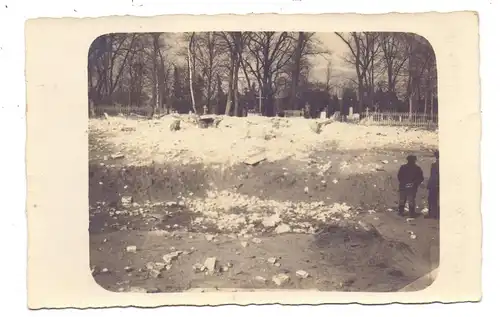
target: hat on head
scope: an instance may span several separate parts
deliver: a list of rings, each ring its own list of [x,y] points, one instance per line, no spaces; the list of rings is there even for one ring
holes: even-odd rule
[[[407,161],[411,162],[415,162],[417,161],[417,157],[414,155],[408,155],[407,157]]]

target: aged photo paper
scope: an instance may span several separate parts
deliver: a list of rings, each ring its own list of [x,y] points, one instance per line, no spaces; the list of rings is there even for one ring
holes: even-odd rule
[[[28,296],[30,308],[94,307],[188,305],[361,303],[365,304],[476,301],[481,299],[480,120],[479,35],[477,15],[472,12],[406,14],[230,15],[35,19],[26,22],[27,140]]]

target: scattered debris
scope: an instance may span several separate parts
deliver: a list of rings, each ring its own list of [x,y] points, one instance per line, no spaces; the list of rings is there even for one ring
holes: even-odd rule
[[[278,286],[284,285],[286,283],[290,280],[290,277],[287,275],[283,273],[281,273],[272,277],[272,281]]]
[[[131,292],[138,293],[146,293],[148,292],[147,289],[140,287],[130,287],[129,291]]]
[[[254,279],[259,282],[264,283],[268,282],[267,281],[267,279],[261,276],[256,276]]]
[[[149,271],[148,275],[153,278],[157,278],[161,277],[161,271],[154,269]]]
[[[137,251],[137,247],[133,245],[129,246],[127,246],[126,249],[127,252],[130,252],[135,253]]]
[[[328,119],[326,120],[321,122],[313,121],[309,124],[310,130],[317,134],[318,134],[322,132],[322,128],[327,125],[334,122],[334,119]]]
[[[302,270],[298,270],[297,272],[296,270],[296,276],[300,278],[305,278],[309,277],[309,273],[305,272],[307,271]]]
[[[180,124],[181,120],[179,119],[175,119],[170,125],[169,129],[173,132],[176,131],[180,130]]]
[[[208,269],[205,266],[200,263],[197,263],[193,265],[193,270],[197,273],[206,271]]]
[[[319,134],[321,131],[321,126],[318,122],[312,121],[309,125],[309,126],[311,130],[312,131],[317,134]]]
[[[215,120],[215,118],[213,117],[200,117],[198,120],[198,127],[203,129],[204,128],[208,128],[208,127],[213,125]]]
[[[207,241],[213,241],[215,237],[214,235],[210,234],[206,234],[205,237]]]
[[[173,251],[175,252],[171,252],[163,256],[163,259],[166,264],[171,264],[172,261],[177,259],[179,256],[179,255],[183,253],[183,251]]]
[[[276,227],[275,231],[277,234],[281,234],[291,232],[292,230],[290,226],[286,224],[282,224],[277,227]]]
[[[262,242],[262,240],[258,238],[253,238],[251,241],[256,244],[261,244]]]
[[[278,214],[274,214],[274,215],[267,217],[262,220],[262,224],[265,228],[269,228],[274,227],[279,223],[281,222],[280,216]]]
[[[207,269],[209,274],[211,274],[215,273],[217,261],[216,257],[210,257],[205,260],[204,265]]]
[[[363,221],[360,220],[356,223],[366,232],[370,232],[374,233],[379,234],[378,230],[371,224],[367,223]]]
[[[113,159],[120,159],[125,157],[125,155],[120,153],[115,153],[117,154],[112,154],[110,157]]]
[[[275,129],[279,129],[276,134],[278,139],[267,142],[262,141],[262,130],[269,129],[264,126],[266,118],[261,119],[258,124],[250,128],[249,138],[242,142],[237,140],[242,140],[239,130],[233,118],[228,117],[232,130],[222,127],[218,129],[208,129],[201,131],[194,127],[182,126],[181,133],[172,134],[165,141],[165,132],[171,122],[169,117],[165,119],[165,125],[162,132],[152,125],[150,130],[144,131],[138,121],[136,133],[113,133],[117,135],[111,137],[112,143],[121,144],[118,149],[126,154],[126,158],[135,161],[130,163],[131,167],[146,160],[151,164],[151,158],[156,162],[163,160],[163,156],[174,161],[185,161],[190,164],[203,157],[208,157],[206,166],[212,166],[208,163],[220,164],[221,168],[230,168],[232,164],[241,164],[244,160],[247,165],[256,165],[265,160],[269,162],[277,162],[286,155],[298,160],[307,160],[311,151],[301,151],[310,145],[315,147],[318,140],[325,143],[334,138],[339,138],[340,155],[335,153],[326,158],[318,156],[315,163],[309,164],[309,171],[313,176],[301,180],[299,174],[292,165],[288,166],[286,177],[280,167],[275,176],[284,188],[292,184],[301,197],[300,189],[304,187],[304,194],[315,193],[322,190],[320,186],[324,185],[331,181],[336,185],[341,179],[348,187],[354,179],[349,176],[356,172],[358,161],[366,165],[361,154],[359,159],[353,160],[346,158],[350,155],[344,155],[350,146],[346,140],[355,141],[360,134],[356,132],[349,134],[350,126],[342,124],[333,124],[323,131],[319,136],[312,133],[297,133],[292,137],[292,133],[297,131],[294,126],[293,129],[273,123]],[[166,211],[168,217],[173,216],[165,224],[178,229],[179,234],[172,238],[185,239],[194,246],[198,239],[213,241],[220,236],[197,234],[188,231],[191,224],[206,232],[214,227],[215,232],[235,232],[239,235],[225,235],[221,240],[224,241],[227,236],[232,240],[228,247],[236,247],[231,252],[237,253],[238,248],[244,256],[257,254],[249,251],[258,251],[259,246],[248,247],[249,243],[261,244],[269,232],[281,233],[290,232],[293,226],[293,232],[313,233],[316,229],[322,228],[324,224],[336,224],[340,221],[347,221],[343,218],[356,219],[348,221],[356,222],[362,211],[357,215],[355,211],[350,211],[345,206],[333,203],[338,199],[344,198],[336,193],[330,193],[331,198],[319,196],[315,199],[324,199],[326,203],[315,202],[313,198],[300,200],[296,199],[283,200],[265,194],[260,197],[242,194],[248,189],[252,189],[253,183],[243,177],[234,184],[243,184],[244,187],[239,186],[234,189],[220,190],[206,182],[204,189],[209,197],[202,197],[196,194],[190,195],[189,189],[198,194],[200,191],[188,188],[176,188],[180,196],[186,196],[186,198],[171,197],[175,200],[182,200],[182,204],[195,215],[201,219],[188,224],[177,225],[176,221],[180,223],[175,214],[180,209],[181,203],[174,202],[162,203],[153,209],[153,205],[141,204],[144,209],[140,214],[149,222],[149,217],[153,216],[155,212]],[[352,142],[353,148],[364,147],[368,149],[379,147],[390,143],[399,142],[402,138],[409,139],[408,135],[393,137],[391,132],[391,138],[374,138],[376,130],[369,136],[364,136],[369,128],[357,128],[364,131],[359,142]],[[138,206],[133,201],[132,196],[123,196],[119,202],[125,207],[136,206],[131,210],[127,209],[119,211],[115,211],[113,216],[118,217],[117,229],[124,225],[121,220],[127,221],[130,216],[135,216],[135,212],[140,212],[134,208]],[[267,258],[271,255],[278,255],[271,253],[264,257],[261,261],[267,264],[266,269],[286,272],[278,284],[287,283],[290,274],[293,279],[297,279],[291,274],[295,274],[300,277],[304,275],[310,276],[307,272],[300,276],[295,267],[291,272],[281,269],[272,268],[271,265],[279,266],[280,264],[276,258]],[[135,194],[136,188],[132,185],[131,180],[126,182],[130,187],[126,192],[122,189],[123,183],[117,183],[117,190],[123,190],[122,196],[133,192],[134,198],[138,200],[141,194]],[[254,161],[246,160],[249,145],[253,150],[257,149],[262,150],[261,159],[253,157]],[[346,159],[353,168],[347,172],[338,173],[337,164]],[[102,215],[105,221],[109,222],[109,226],[115,226],[114,221],[106,215],[111,208],[120,208],[120,204],[116,206],[102,208]],[[228,136],[227,140],[218,138],[218,142],[199,142],[202,134],[207,138],[217,135]],[[260,170],[263,164],[254,168],[241,166],[245,173],[253,177],[255,172],[268,172]],[[165,263],[161,263],[165,268],[180,255],[171,256],[167,253]],[[202,264],[198,263],[192,267],[196,271],[204,272],[209,269]],[[260,274],[269,280],[274,273],[255,273],[248,272],[250,277]],[[154,141],[159,150],[151,151],[149,146],[150,138]],[[150,270],[161,272],[161,267],[154,262]],[[307,132],[308,120],[297,121],[294,125],[303,124]],[[174,152],[179,154],[178,158],[171,157],[174,150],[185,149],[185,153],[180,151]],[[229,270],[232,276],[233,270],[228,269],[232,266],[228,264],[221,267],[223,271]],[[389,163],[392,159],[382,161],[378,159],[375,163],[380,165]],[[134,145],[133,137],[141,140],[141,147]],[[119,120],[114,129],[118,131],[122,128],[123,124]],[[135,222],[124,227],[141,229]],[[215,257],[211,272],[218,272]],[[374,163],[361,171],[364,173],[376,165]],[[311,273],[315,277],[313,269],[309,267],[302,267]],[[328,171],[332,171],[328,176],[322,175],[318,178],[315,174],[319,175]],[[168,168],[168,177],[176,178],[175,174],[171,176],[170,166]],[[126,267],[124,272],[133,272],[132,267]],[[194,238],[191,234],[195,235],[197,240],[187,240],[187,237]],[[183,245],[178,248],[189,249],[190,246]],[[409,234],[410,238],[416,239],[416,234]],[[249,247],[244,250],[240,249],[237,243],[241,243],[242,248]],[[374,214],[376,210],[368,210],[368,214]],[[383,183],[377,182],[370,182],[375,183],[381,188]],[[189,251],[178,251],[182,254],[189,254]],[[333,172],[330,161],[336,166]],[[421,143],[426,144],[430,142],[422,139]],[[373,191],[372,185],[369,185],[368,191]],[[123,273],[123,265],[117,268]],[[204,258],[195,259],[203,263]],[[170,246],[165,240],[167,251]],[[104,183],[108,184],[108,180],[102,179]],[[431,144],[435,138],[431,135]],[[364,204],[370,204],[367,198]],[[376,209],[379,213],[385,209]],[[235,241],[238,238],[247,241]],[[138,253],[143,253],[142,246]],[[265,163],[266,168],[272,164]],[[114,118],[110,122],[115,125]],[[195,147],[195,143],[199,146],[199,150]],[[338,188],[330,184],[330,188]],[[379,219],[384,220],[381,213]],[[387,128],[387,131],[392,131],[392,128]],[[239,142],[230,145],[235,140]],[[336,176],[339,180],[330,178]],[[290,183],[295,178],[295,184]],[[137,252],[136,251],[128,250],[126,252]],[[288,264],[281,267],[288,268]],[[150,223],[155,226],[159,223]],[[123,253],[123,244],[120,249]],[[173,208],[168,210],[165,206]],[[276,172],[270,170],[270,174]],[[387,211],[393,211],[390,207]],[[153,152],[154,158],[150,157]],[[192,139],[198,141],[193,143]],[[244,148],[241,143],[246,144]],[[267,250],[267,239],[265,245]],[[174,247],[171,252],[176,251]],[[132,262],[127,264],[133,266]],[[284,147],[281,143],[287,144]],[[173,168],[174,173],[178,172]],[[422,209],[423,213],[427,209]],[[257,255],[259,260],[261,255]],[[239,269],[239,265],[234,265]],[[153,271],[153,275],[158,274]],[[145,155],[146,151],[150,154]],[[335,136],[330,138],[331,134]],[[326,162],[326,165],[320,165]],[[94,183],[100,180],[96,179]],[[136,270],[140,269],[139,265]],[[407,225],[408,228],[413,228]]]
[[[248,165],[254,166],[267,159],[265,153],[259,153],[254,155],[253,155],[244,160],[244,163]]]
[[[132,197],[130,196],[122,196],[121,199],[121,204],[122,206],[127,208],[130,207],[133,201]]]

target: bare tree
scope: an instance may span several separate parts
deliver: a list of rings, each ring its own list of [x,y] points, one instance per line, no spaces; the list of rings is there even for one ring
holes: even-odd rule
[[[126,34],[109,34],[100,37],[95,40],[89,51],[88,63],[89,83],[90,98],[93,100],[93,103],[101,101],[110,102],[112,95],[116,89],[132,51],[137,35],[135,34],[130,35]]]
[[[207,106],[210,112],[212,109],[211,102],[215,94],[216,78],[220,71],[223,49],[220,37],[215,34],[215,32],[206,32],[198,34],[195,45],[196,47],[196,59],[201,68],[201,72],[205,79],[206,85],[206,94]]]
[[[294,40],[285,32],[280,33],[276,32],[255,32],[249,34],[248,41],[248,51],[244,60],[247,69],[254,77],[257,81],[264,100],[263,110],[264,114],[269,116],[273,115],[273,97],[275,90],[274,81],[281,75],[285,73],[285,68],[291,60],[293,56]]]
[[[373,100],[373,96],[375,77],[375,61],[378,55],[380,46],[378,39],[378,34],[374,32],[352,32],[346,35],[341,33],[336,32],[335,34],[349,47],[349,53],[345,60],[348,63],[354,66],[355,68],[357,80],[356,84],[358,89],[358,111],[362,111],[365,104],[367,95],[370,94],[370,99]]]
[[[216,35],[223,40],[224,46],[229,58],[229,63],[227,64],[228,72],[228,94],[226,102],[225,114],[230,115],[232,108],[234,111],[234,115],[239,115],[240,113],[238,95],[239,97],[238,85],[239,73],[241,62],[241,57],[244,46],[245,40],[242,32],[220,32]]]
[[[187,60],[189,75],[189,82],[190,90],[192,105],[193,112],[196,114],[197,113],[193,88],[194,66],[194,60],[192,52],[195,38],[195,32],[192,32],[189,38],[189,42],[187,48]]]
[[[387,87],[389,92],[394,93],[396,89],[396,85],[402,69],[408,59],[409,54],[406,54],[407,48],[407,43],[401,33],[382,32],[379,37],[382,54],[383,65],[387,74]]]

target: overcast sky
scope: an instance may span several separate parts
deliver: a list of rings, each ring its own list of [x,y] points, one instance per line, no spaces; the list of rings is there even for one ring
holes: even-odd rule
[[[338,77],[338,79],[331,79],[334,85],[337,81],[344,82],[346,77],[352,76],[352,69],[341,59],[348,51],[348,47],[336,34],[332,32],[330,33],[316,33],[315,35],[322,43],[324,48],[328,50],[330,54],[314,57],[311,61],[313,65],[310,74],[312,80],[326,81],[326,71],[328,63],[328,59],[332,61],[333,73],[332,75]],[[175,48],[186,45],[181,38],[182,33],[169,34],[169,38],[167,41]]]
[[[311,71],[311,76],[314,80],[325,81],[326,77],[327,59],[331,59],[335,77],[336,76],[343,77],[349,76],[352,70],[342,59],[348,51],[348,46],[333,32],[331,33],[316,33],[316,37],[323,43],[324,48],[330,51],[330,54],[325,58],[321,56],[316,57],[312,60],[314,67]]]

